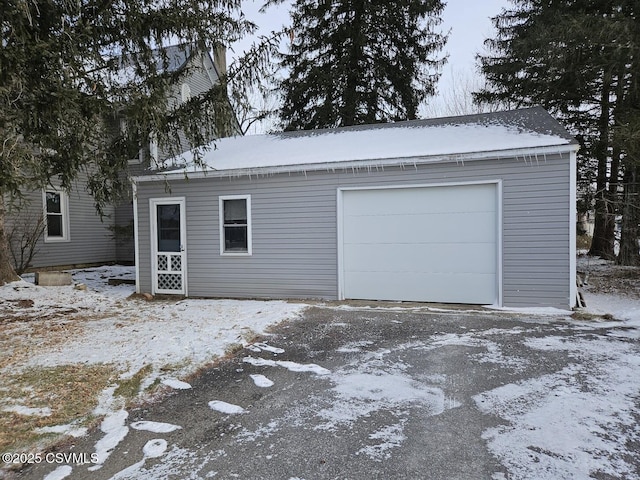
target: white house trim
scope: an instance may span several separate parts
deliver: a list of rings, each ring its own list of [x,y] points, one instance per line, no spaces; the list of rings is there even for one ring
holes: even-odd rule
[[[158,272],[157,259],[158,252],[157,245],[157,236],[156,207],[160,205],[172,205],[176,204],[180,205],[180,251],[175,253],[181,255],[182,289],[182,294],[188,297],[188,279],[187,256],[186,233],[186,197],[164,197],[160,198],[149,198],[150,239],[151,253],[152,289],[152,294],[176,294],[176,291],[159,288],[158,283]]]
[[[251,201],[251,195],[227,195],[218,197],[219,209],[219,224],[220,246],[220,255],[223,256],[242,256],[240,257],[252,256],[252,224]],[[247,230],[247,252],[229,252],[225,251],[224,213],[224,200],[246,200]]]
[[[570,273],[569,277],[570,283],[570,291],[569,306],[572,308],[576,306],[577,298],[577,286],[576,245],[576,241],[577,203],[577,165],[576,152],[572,152],[569,164],[570,171],[569,194],[569,256],[569,261]]]
[[[139,233],[138,205],[137,190],[137,184],[134,182],[132,182],[132,190],[133,212],[134,243],[134,255],[135,271],[136,293],[141,293],[140,284],[140,256]]]
[[[43,212],[45,222],[44,235],[44,243],[66,243],[71,242],[70,230],[69,205],[69,201],[68,194],[64,191],[57,188],[50,187],[42,190]],[[47,201],[47,193],[51,192],[58,195],[60,199],[60,211],[58,214],[61,219],[62,236],[48,236],[48,216],[56,214],[48,212]]]

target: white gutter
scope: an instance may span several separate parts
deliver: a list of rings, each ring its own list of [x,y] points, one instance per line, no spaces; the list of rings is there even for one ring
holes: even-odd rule
[[[427,156],[384,158],[302,164],[280,165],[219,170],[192,167],[144,176],[137,176],[133,178],[133,182],[147,182],[190,179],[253,176],[259,176],[283,173],[322,171],[373,169],[395,166],[414,166],[435,163],[461,163],[479,160],[516,158],[532,164],[544,163],[547,155],[574,153],[578,151],[580,145],[574,144],[563,144],[554,146],[532,147],[494,151],[476,152]]]

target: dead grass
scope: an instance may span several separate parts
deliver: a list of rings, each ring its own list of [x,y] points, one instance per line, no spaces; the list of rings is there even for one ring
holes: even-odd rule
[[[135,399],[140,393],[142,381],[151,373],[153,369],[152,365],[145,365],[131,377],[120,381],[118,386],[114,392],[114,395],[123,397],[127,403],[128,403]]]
[[[105,319],[106,313],[89,313],[85,311],[63,307],[50,309],[54,312],[44,315],[24,302],[22,307],[18,307],[20,301],[0,301],[0,371],[10,366],[21,366],[32,356],[35,348],[42,350],[68,343],[70,339],[81,336],[86,323],[95,320]]]
[[[591,321],[596,321],[613,320],[613,316],[610,314],[605,314],[603,315],[590,313],[582,311],[575,311],[571,316],[574,320]]]
[[[585,235],[577,235],[576,242],[576,248],[579,250],[589,250],[591,246],[592,241],[592,237],[588,235],[584,234]]]
[[[33,367],[16,374],[4,375],[2,394],[0,401],[0,452],[13,452],[28,451],[35,446],[47,445],[47,439],[59,438],[56,434],[36,433],[35,429],[45,427],[68,424],[73,422],[75,427],[89,426],[96,420],[91,413],[96,406],[99,394],[112,382],[116,372],[114,366],[100,364],[96,365],[68,365],[52,367]],[[51,412],[49,416],[19,414],[15,412],[2,410],[16,405],[32,408],[49,408]]]

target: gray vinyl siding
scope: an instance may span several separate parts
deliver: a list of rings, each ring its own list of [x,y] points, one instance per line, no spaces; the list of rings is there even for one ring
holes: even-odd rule
[[[85,179],[80,179],[75,189],[68,193],[69,229],[69,242],[45,242],[42,236],[38,242],[37,252],[32,263],[32,268],[112,263],[116,261],[116,248],[109,227],[113,221],[114,208],[108,206],[105,212],[106,216],[102,221],[95,208],[93,198],[82,188]],[[9,227],[17,222],[11,219],[13,215],[35,218],[44,214],[43,207],[42,189],[25,193],[25,203],[19,212],[11,212],[8,221]]]
[[[131,201],[127,201],[115,207],[114,212],[115,225],[118,227],[118,234],[115,238],[116,260],[117,263],[127,265],[135,263],[135,249],[133,233],[133,207]]]
[[[463,163],[446,163],[328,172],[289,173],[258,177],[189,179],[171,182],[171,193],[167,195],[161,182],[140,182],[138,188],[140,267],[140,292],[151,292],[149,198],[186,197],[188,295],[209,297],[306,298],[336,299],[338,295],[337,189],[341,187],[400,186],[502,180],[502,284],[503,304],[510,307],[531,306],[551,306],[566,308],[570,305],[570,223],[569,153],[563,155],[547,156],[545,161],[531,163],[518,159],[477,160]],[[252,195],[253,255],[249,257],[220,257],[218,210],[218,195]]]
[[[182,102],[182,84],[186,83],[189,85],[192,97],[202,94],[208,91],[212,88],[212,77],[216,83],[218,79],[212,64],[208,59],[208,56],[195,55],[190,59],[185,68],[187,76],[173,87],[173,92],[169,102],[170,108]],[[189,144],[184,134],[180,131],[180,151],[184,152],[194,147]],[[161,150],[158,155],[160,161],[166,160],[169,156]],[[206,70],[210,71],[212,76],[210,77]]]

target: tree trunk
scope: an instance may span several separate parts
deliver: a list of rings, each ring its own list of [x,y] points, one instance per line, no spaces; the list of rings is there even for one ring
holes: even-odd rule
[[[630,166],[625,173],[624,180],[624,186],[621,239],[620,244],[620,251],[616,263],[620,265],[633,266],[640,266],[640,164],[634,166]]]
[[[614,239],[611,235],[614,231],[610,223],[615,223],[615,214],[609,200],[609,195],[607,187],[609,160],[608,148],[610,143],[610,112],[611,104],[610,100],[611,76],[605,73],[603,81],[601,101],[601,110],[598,128],[599,136],[594,153],[598,163],[596,183],[594,231],[591,247],[588,255],[610,259],[614,259]]]
[[[19,280],[21,279],[16,274],[12,265],[8,242],[4,226],[6,213],[4,198],[0,193],[0,285]]]

